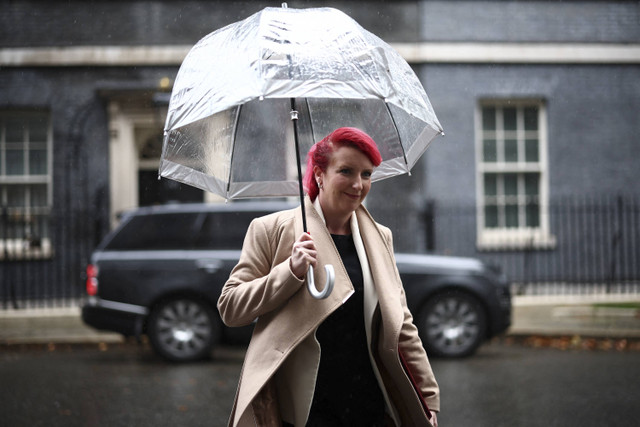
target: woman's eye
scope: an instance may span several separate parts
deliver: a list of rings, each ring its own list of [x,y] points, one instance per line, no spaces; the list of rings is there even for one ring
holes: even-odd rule
[[[344,168],[339,171],[342,174],[348,174],[350,173],[350,169]]]
[[[368,171],[365,172],[363,172],[362,175],[364,178],[370,178],[372,176],[372,172]]]

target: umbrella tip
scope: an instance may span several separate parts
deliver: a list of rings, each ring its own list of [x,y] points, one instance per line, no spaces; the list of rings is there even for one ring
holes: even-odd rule
[[[444,131],[442,131],[441,130],[440,135],[444,137],[445,135]]]

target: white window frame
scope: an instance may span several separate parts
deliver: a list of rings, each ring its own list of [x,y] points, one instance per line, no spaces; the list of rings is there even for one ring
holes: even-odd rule
[[[477,221],[477,245],[479,250],[528,249],[543,249],[555,247],[555,238],[551,235],[549,227],[549,201],[547,140],[547,115],[545,102],[540,99],[483,99],[478,102],[475,115],[476,177]],[[519,174],[518,182],[517,201],[519,208],[519,224],[525,224],[524,211],[526,196],[523,191],[524,181],[522,173],[539,173],[539,226],[535,227],[522,226],[509,228],[504,224],[505,212],[499,212],[500,226],[493,228],[485,227],[485,201],[484,176],[489,173],[496,174],[500,177],[510,173]],[[524,158],[524,149],[525,133],[523,121],[523,111],[525,107],[538,107],[538,162],[526,162]],[[517,162],[505,162],[504,157],[504,124],[502,120],[502,110],[506,107],[517,107],[517,139],[519,156]],[[483,140],[486,132],[483,128],[482,111],[483,107],[494,107],[499,110],[495,133],[497,157],[495,162],[483,162]],[[496,197],[500,206],[505,206],[505,196],[499,192]]]
[[[25,145],[24,153],[25,172],[21,175],[6,175],[6,155],[7,151],[6,130],[5,126],[0,125],[0,155],[3,160],[0,164],[0,183],[5,188],[10,185],[27,186],[37,184],[46,185],[46,207],[34,207],[30,205],[29,187],[27,187],[27,194],[25,198],[25,207],[7,207],[7,217],[30,219],[33,215],[50,217],[53,198],[52,180],[53,172],[53,143],[51,113],[43,111],[13,110],[0,110],[0,118],[8,116],[17,116],[22,115],[26,117],[31,114],[47,114],[47,134],[46,138],[47,170],[45,174],[37,175],[27,174],[29,162],[29,148]],[[0,234],[0,262],[6,258],[10,260],[23,259],[38,259],[49,258],[53,255],[51,235],[35,236],[39,238],[39,244],[35,247],[30,240],[25,238],[5,238]],[[0,215],[4,215],[2,208],[7,205],[7,192],[0,187]],[[23,143],[28,142],[28,130],[25,130]],[[8,223],[3,225],[8,228]],[[51,228],[47,231],[51,234]]]

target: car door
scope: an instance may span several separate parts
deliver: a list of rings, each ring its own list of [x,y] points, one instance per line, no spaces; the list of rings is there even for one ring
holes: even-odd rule
[[[194,243],[205,216],[203,212],[164,212],[158,213],[132,216],[120,229],[114,237],[96,257],[96,260],[100,274],[100,298],[147,307],[162,295],[192,289],[201,289],[207,281],[208,273],[204,274],[198,266],[198,260],[193,254]],[[210,263],[207,270],[211,271]]]

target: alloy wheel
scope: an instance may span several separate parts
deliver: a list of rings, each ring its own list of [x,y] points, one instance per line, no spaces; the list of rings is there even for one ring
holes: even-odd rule
[[[459,292],[445,292],[431,298],[423,308],[420,313],[421,337],[427,350],[432,354],[447,357],[460,357],[472,354],[481,343],[486,334],[486,316],[483,309],[477,299],[467,294]]]
[[[152,313],[149,320],[149,337],[154,350],[162,356],[171,361],[189,361],[201,359],[208,355],[219,336],[219,326],[209,306],[205,304],[192,299],[178,299],[165,302],[156,308]]]

